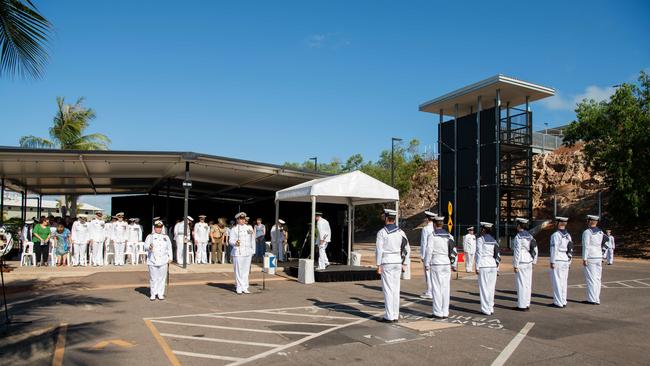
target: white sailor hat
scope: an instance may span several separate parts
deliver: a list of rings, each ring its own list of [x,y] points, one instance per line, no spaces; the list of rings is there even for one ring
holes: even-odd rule
[[[124,212],[120,212],[116,214],[115,217],[122,217],[124,216]]]
[[[33,224],[34,222],[34,220],[27,220],[23,223],[28,224]]]
[[[433,220],[436,221],[444,221],[445,217],[444,215],[440,215],[436,214],[433,216]]]
[[[424,211],[424,213],[427,217],[428,218],[432,218],[436,216],[436,214],[432,212],[427,210],[428,211]]]
[[[130,222],[134,222],[137,220],[134,218],[129,218],[128,221]]]
[[[77,214],[77,218],[85,220],[87,219],[87,216],[83,214],[79,214],[78,216]]]
[[[467,231],[473,231],[475,229],[474,226],[471,226],[467,228]]]
[[[397,215],[397,211],[392,209],[384,209],[383,212],[385,216],[390,217],[396,217]]]
[[[316,211],[315,214],[315,216],[322,216],[322,212],[320,211]]]
[[[101,211],[97,211],[96,213],[95,211],[95,215],[100,217],[104,215],[103,214]]]
[[[493,223],[485,222],[480,222],[480,226],[484,228],[488,228],[489,229],[493,227]]]
[[[161,220],[158,220],[154,221],[154,226],[157,227],[163,227],[164,225],[162,221]]]
[[[516,217],[515,222],[519,224],[524,224],[524,225],[529,223],[529,220],[524,218],[517,218]]]
[[[197,217],[201,218],[205,218],[208,216],[204,215],[200,215]]]
[[[235,216],[235,219],[237,219],[241,217],[244,218],[248,217],[247,216],[245,212],[239,212],[241,213],[237,213]]]
[[[156,217],[154,217],[153,220],[154,221],[160,220],[162,218],[158,216]]]
[[[287,223],[283,220],[281,219],[278,220],[279,223],[284,225],[285,224]]]
[[[589,220],[598,221],[600,220],[600,217],[596,215],[587,215],[587,219]]]
[[[556,216],[555,219],[558,222],[568,222],[568,217],[566,217]]]
[[[194,221],[194,219],[190,216],[188,214],[187,219],[190,221]]]

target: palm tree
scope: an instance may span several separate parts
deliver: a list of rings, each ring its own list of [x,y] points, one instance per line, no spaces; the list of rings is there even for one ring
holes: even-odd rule
[[[95,112],[90,108],[83,107],[84,98],[79,98],[74,105],[65,104],[65,99],[62,97],[57,97],[57,102],[58,110],[53,120],[53,125],[49,131],[50,139],[30,135],[21,137],[20,142],[20,147],[33,148],[42,148],[72,150],[108,150],[108,146],[111,141],[106,135],[98,133],[83,135],[84,131],[88,128],[90,121],[96,117]],[[77,195],[69,195],[65,197],[66,206],[70,208],[72,216],[76,214],[77,200]]]
[[[0,0],[0,77],[7,75],[24,77],[29,76],[38,80],[43,74],[48,58],[45,47],[52,28],[50,23],[37,10],[31,0]]]

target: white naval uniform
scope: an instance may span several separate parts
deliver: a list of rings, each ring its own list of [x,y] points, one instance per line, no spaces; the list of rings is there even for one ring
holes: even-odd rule
[[[529,232],[524,230],[517,233],[514,239],[513,258],[513,268],[517,269],[515,276],[515,282],[518,300],[518,308],[523,309],[528,308],[531,302],[532,280],[533,265],[537,263],[538,249],[534,238]]]
[[[210,228],[208,224],[204,222],[197,222],[194,227],[193,232],[195,243],[196,241],[197,250],[195,254],[195,263],[202,264],[208,264],[207,251],[207,244],[208,246]]]
[[[234,264],[234,269],[236,280],[236,292],[239,294],[244,293],[248,293],[249,281],[249,275],[252,257],[255,252],[255,233],[253,229],[250,225],[237,225],[230,230],[229,243],[231,246],[231,254]],[[237,241],[239,241],[239,245],[237,245]]]
[[[476,248],[476,236],[473,234],[466,234],[463,238],[463,248],[466,272],[472,272],[474,269],[475,256]]]
[[[150,297],[154,299],[156,295],[160,298],[164,297],[168,263],[172,260],[173,256],[171,241],[166,234],[158,234],[154,233],[148,235],[145,240],[145,248],[148,253],[147,258],[147,262],[150,278]]]
[[[401,248],[403,240],[407,240],[405,233],[394,224],[389,224],[380,230],[377,235],[376,242],[376,264],[382,268],[381,278],[382,282],[382,290],[384,295],[385,305],[385,312],[384,319],[392,321],[399,319],[400,298],[400,277],[403,265]]]
[[[104,227],[106,236],[105,237],[105,245],[104,250],[106,254],[105,253],[104,261],[104,265],[108,265],[108,258],[107,253],[112,252],[113,254],[113,265],[115,262],[115,256],[114,258],[115,248],[113,242],[114,233],[113,228],[113,222],[107,222]]]
[[[573,245],[571,236],[566,230],[562,231],[557,230],[550,238],[550,263],[554,267],[550,270],[550,274],[553,287],[553,303],[557,306],[563,307],[567,305],[567,286],[568,276],[573,250]]]
[[[423,228],[421,232],[420,245],[420,254],[423,265],[424,275],[425,280],[426,284],[426,290],[424,296],[428,297],[432,297],[432,286],[431,281],[430,270],[425,260],[426,254],[426,249],[428,237],[433,231],[433,222],[429,221],[427,225]]]
[[[612,265],[614,261],[614,257],[615,241],[613,235],[609,235],[609,240],[607,243],[607,247],[605,251],[605,255],[604,257],[606,260],[608,265]]]
[[[106,231],[105,229],[106,223],[102,220],[96,218],[91,220],[89,225],[90,229],[90,238],[92,245],[91,256],[90,261],[91,265],[95,266],[99,266],[103,265],[104,259],[103,255],[104,242],[106,238]]]
[[[174,227],[173,231],[176,244],[176,261],[178,264],[182,264],[182,253],[184,245],[186,249],[186,263],[190,265],[189,256],[189,248],[184,243],[187,238],[189,243],[190,235],[184,236],[185,228],[184,221],[179,221]],[[189,228],[189,220],[188,222],[188,230]]]
[[[584,267],[587,301],[594,303],[600,304],[600,298],[602,275],[603,241],[606,236],[604,232],[599,227],[585,229],[583,233],[582,238],[582,259],[587,262]]]
[[[451,269],[456,267],[456,257],[457,253],[453,238],[450,233],[443,229],[434,229],[434,230],[428,237],[425,249],[425,258],[424,263],[429,269],[430,281],[432,285],[432,303],[433,315],[436,317],[449,317],[449,312],[450,291],[451,275]]]
[[[113,234],[113,239],[115,250],[115,265],[124,265],[125,261],[125,248],[127,239],[127,235],[128,225],[125,221],[117,221],[112,224]]]
[[[326,250],[328,245],[331,240],[331,231],[329,223],[327,220],[321,217],[317,222],[318,238],[319,259],[318,262],[318,269],[324,269],[330,264],[327,257]]]
[[[274,252],[277,258],[277,261],[285,261],[284,248],[284,243],[286,240],[284,227],[281,226],[279,230],[278,230],[277,224],[272,226],[270,233],[273,252]]]
[[[477,239],[476,256],[476,269],[479,273],[479,284],[481,308],[481,312],[487,315],[493,314],[494,310],[494,298],[498,267],[500,258],[499,255],[499,246],[495,239],[489,233],[481,236]]]
[[[87,266],[87,251],[88,243],[90,239],[90,229],[88,223],[78,220],[73,223],[71,233],[72,238],[73,250],[74,251],[72,260],[74,265]]]
[[[142,238],[143,234],[140,226],[134,223],[128,225],[127,234],[127,239],[126,252],[130,254],[131,259],[131,263],[133,266],[136,262],[137,244],[142,242]]]

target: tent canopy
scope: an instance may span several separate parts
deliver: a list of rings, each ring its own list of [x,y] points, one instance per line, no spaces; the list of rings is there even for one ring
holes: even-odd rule
[[[352,172],[313,180],[290,187],[276,192],[276,201],[311,202],[313,197],[317,198],[318,202],[323,203],[362,205],[367,204],[391,202],[399,201],[399,194],[398,190],[360,171]]]

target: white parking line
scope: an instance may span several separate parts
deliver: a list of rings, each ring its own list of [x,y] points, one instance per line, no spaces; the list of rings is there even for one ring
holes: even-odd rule
[[[318,318],[337,319],[352,320],[356,320],[359,318],[357,317],[348,317],[336,316],[324,315],[306,314],[290,313],[282,312],[278,312],[263,310],[257,310],[253,312],[260,313],[278,315],[283,315],[303,317],[314,317]]]
[[[505,364],[505,363],[525,337],[530,330],[535,324],[534,322],[528,322],[515,336],[508,344],[494,361],[491,365],[494,366],[501,366]]]
[[[221,326],[204,324],[186,323],[176,322],[152,319],[151,321],[157,323],[176,325],[187,326],[199,327],[217,329],[232,330],[254,332],[262,333],[279,334],[307,335],[315,334],[312,332],[282,331],[274,331],[270,330],[254,329],[233,327]]]
[[[251,342],[235,340],[222,339],[205,337],[201,337],[181,335],[176,334],[164,333],[160,333],[161,336],[184,339],[197,340],[224,343],[243,345],[259,346],[266,347],[276,347],[283,346],[280,344],[276,344],[255,342]]]
[[[629,285],[624,282],[617,282],[617,284],[619,284],[625,287],[630,288],[634,288],[634,286]]]
[[[237,317],[209,314],[211,315],[202,315],[202,317],[206,317],[219,318],[235,320],[250,321],[264,322],[284,324],[303,325],[307,325],[326,326],[330,327],[340,325],[340,324],[321,323],[305,322],[296,322],[286,321],[267,319],[251,318]]]
[[[226,356],[222,356],[207,354],[179,351],[173,351],[174,354],[185,356],[204,358],[231,361],[237,362],[242,360],[242,358],[230,357]]]
[[[643,282],[640,280],[633,280],[631,281],[636,282],[646,286],[646,287],[650,287],[650,284]]]

